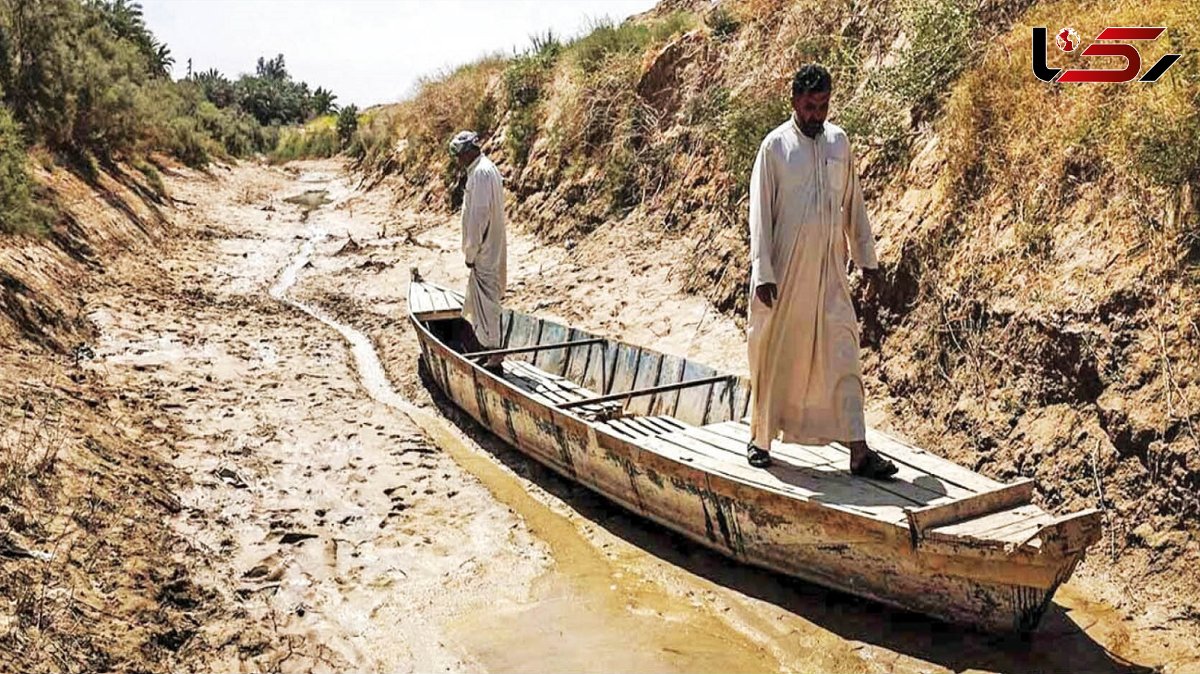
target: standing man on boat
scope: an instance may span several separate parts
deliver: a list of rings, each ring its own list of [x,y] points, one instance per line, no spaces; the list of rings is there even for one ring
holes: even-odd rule
[[[850,448],[850,470],[856,475],[887,479],[898,471],[895,465],[871,449],[865,441],[864,389],[859,358],[859,331],[847,277],[847,255],[862,270],[868,298],[874,296],[879,273],[873,238],[849,142],[844,130],[826,121],[832,86],[829,72],[818,64],[802,66],[792,79],[792,118],[768,134],[761,145],[752,172],[750,189],[751,285],[748,336],[752,392],[751,439],[746,451],[749,464],[758,468],[770,465],[770,445],[781,433],[784,441],[808,444],[843,443]]]
[[[478,135],[471,131],[462,131],[450,141],[449,147],[460,168],[466,170],[467,176],[462,206],[462,251],[470,274],[465,296],[463,316],[468,325],[459,341],[467,352],[499,348],[501,344],[501,301],[506,288],[506,241],[502,177],[496,166],[481,150]],[[499,373],[502,356],[493,356],[484,365],[488,369]]]

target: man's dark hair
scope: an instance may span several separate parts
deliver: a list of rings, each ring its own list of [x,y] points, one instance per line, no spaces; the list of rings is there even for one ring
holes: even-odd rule
[[[832,87],[831,76],[828,70],[816,63],[811,63],[803,66],[796,72],[792,84],[792,96],[799,96],[808,92],[818,93],[830,92]]]

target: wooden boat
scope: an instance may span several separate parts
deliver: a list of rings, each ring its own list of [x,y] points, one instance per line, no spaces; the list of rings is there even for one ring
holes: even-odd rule
[[[409,287],[408,308],[428,369],[445,395],[490,431],[538,461],[632,511],[734,559],[890,605],[989,631],[1031,631],[1036,627],[1058,586],[1069,578],[1088,547],[1100,537],[1100,514],[1093,509],[1057,517],[1032,504],[1033,482],[1025,479],[1005,485],[872,429],[867,441],[902,468],[894,482],[851,477],[845,446],[773,445],[774,466],[758,470],[747,465],[749,382],[696,362],[624,343],[522,313],[503,313],[503,377],[478,365],[495,351],[463,354],[451,347],[460,324],[463,295],[416,279]]]

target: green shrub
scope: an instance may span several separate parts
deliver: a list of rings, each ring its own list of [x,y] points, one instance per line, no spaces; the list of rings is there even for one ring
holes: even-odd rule
[[[167,197],[168,193],[159,171],[155,167],[145,160],[137,160],[133,162],[133,167],[144,175],[148,183],[155,193],[162,197]]]
[[[352,104],[343,108],[338,114],[336,124],[336,131],[339,142],[339,148],[347,147],[358,128],[358,107]]]
[[[751,171],[761,143],[770,131],[788,120],[792,112],[789,99],[784,95],[772,91],[761,94],[745,93],[730,102],[722,124],[722,131],[727,169],[733,176],[734,193],[729,196],[736,201],[748,191]]]
[[[625,54],[641,52],[650,41],[651,35],[649,28],[643,24],[628,22],[617,25],[607,17],[593,22],[587,35],[581,38],[571,46],[576,65],[585,73],[593,73],[600,69],[607,58],[614,54]]]
[[[713,35],[719,39],[727,37],[735,33],[740,26],[740,23],[737,18],[732,12],[722,5],[719,5],[705,16],[705,22],[712,32]]]
[[[959,74],[973,63],[974,46],[980,27],[977,3],[967,0],[908,0],[903,8],[902,23],[909,42],[901,52],[895,65],[882,71],[886,90],[913,107],[931,109],[938,105],[942,96],[949,93],[950,85]]]
[[[602,68],[606,60],[614,56],[643,53],[651,43],[666,41],[681,33],[696,27],[699,23],[695,15],[688,12],[676,12],[650,23],[626,21],[617,25],[609,17],[592,22],[589,33],[571,45],[576,65],[585,73],[594,73]]]
[[[321,123],[298,128],[286,128],[281,130],[278,145],[271,154],[271,162],[283,162],[307,158],[327,158],[335,155],[341,150],[341,142],[336,128]]]
[[[543,45],[540,51],[514,59],[504,71],[503,79],[506,103],[510,113],[506,142],[507,149],[517,166],[525,166],[538,129],[537,106],[542,96],[542,92],[551,73],[558,51],[557,47]],[[549,45],[557,44],[550,41]]]
[[[45,211],[34,204],[31,198],[31,182],[26,165],[27,157],[19,128],[6,106],[0,105],[0,234],[31,234],[44,232],[47,225]]]

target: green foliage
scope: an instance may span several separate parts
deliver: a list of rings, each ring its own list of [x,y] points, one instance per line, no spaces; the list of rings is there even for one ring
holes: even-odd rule
[[[887,90],[914,107],[929,109],[936,107],[943,96],[948,94],[953,80],[972,63],[973,43],[980,31],[977,3],[966,0],[933,0],[929,1],[907,0],[902,17],[904,31],[909,40],[895,65],[883,71]]]
[[[255,76],[243,75],[234,85],[234,94],[239,106],[254,117],[264,126],[302,123],[308,119],[313,108],[313,96],[306,83],[294,81],[286,69],[283,54],[268,60],[259,57]]]
[[[235,104],[237,100],[237,93],[234,83],[214,68],[203,72],[193,74],[191,81],[200,87],[206,99],[218,107],[223,108],[229,107]]]
[[[168,47],[164,44],[158,42],[145,24],[142,10],[140,3],[123,0],[94,0],[90,5],[110,31],[120,40],[126,41],[135,46],[148,66],[150,74],[157,77],[168,77],[174,62]]]
[[[734,190],[730,198],[736,201],[747,192],[753,164],[762,141],[770,131],[787,121],[792,113],[789,98],[774,92],[755,94],[749,90],[736,98],[730,100],[721,125],[726,162],[726,168],[734,178]]]
[[[5,107],[0,105],[0,233],[6,234],[21,233],[38,233],[45,230],[45,213],[31,201],[31,185],[26,165],[27,158],[19,127]]]
[[[556,57],[563,47],[561,42],[552,30],[548,30],[543,34],[540,33],[530,36],[531,49],[533,54],[540,56],[547,56],[551,58]]]
[[[516,109],[510,117],[505,140],[507,148],[516,166],[523,167],[527,162],[538,128],[534,109],[530,107]]]
[[[548,38],[543,42],[534,41],[536,51],[531,54],[515,58],[504,71],[503,80],[507,107],[510,111],[508,130],[505,138],[507,149],[517,166],[525,166],[538,129],[537,106],[552,71],[558,52],[557,42]]]
[[[145,25],[139,4],[123,0],[0,0],[0,88],[5,92],[4,101],[21,124],[27,141],[40,143],[59,153],[76,157],[96,156],[101,162],[160,149],[193,166],[201,166],[213,158],[269,150],[276,135],[271,125],[304,122],[312,110],[332,107],[334,95],[323,88],[310,93],[307,84],[292,81],[282,56],[259,60],[256,74],[231,82],[214,69],[177,83],[166,78],[172,63],[169,49],[154,38]]]
[[[306,158],[327,158],[336,155],[342,147],[337,128],[331,116],[316,120],[302,127],[285,128],[281,130],[278,145],[271,154],[271,162],[283,162]],[[343,112],[353,109],[353,106],[348,106]]]
[[[474,130],[482,137],[488,137],[492,135],[496,129],[497,119],[497,103],[495,97],[491,95],[485,95],[479,99],[475,108],[470,128]]]
[[[343,108],[338,115],[336,125],[336,129],[340,147],[346,147],[349,143],[357,130],[358,126],[358,107],[352,104]]]
[[[705,23],[710,29],[713,35],[719,39],[727,37],[735,33],[740,26],[740,23],[735,15],[723,5],[719,5],[705,16]]]
[[[354,159],[356,168],[372,171],[380,171],[386,169],[391,161],[395,132],[389,118],[382,115],[373,115],[368,113],[361,116],[357,130],[345,152]]]
[[[337,96],[322,87],[318,87],[312,94],[310,106],[312,113],[317,116],[321,116],[339,111],[335,101]]]
[[[1147,120],[1146,125],[1135,132],[1134,139],[1136,170],[1156,184],[1169,187],[1179,187],[1187,183],[1200,184],[1200,115],[1194,113],[1188,117],[1165,120]]]
[[[535,54],[531,56],[524,56],[514,59],[504,71],[504,84],[507,106],[511,109],[532,106],[539,100],[548,73],[553,63],[553,57],[547,57]]]
[[[722,147],[724,140],[724,131],[725,117],[729,110],[730,100],[728,88],[715,84],[701,89],[692,97],[686,101],[684,108],[684,118],[688,126],[697,130],[700,141],[710,148]]]
[[[148,184],[159,196],[164,197],[168,196],[167,189],[160,173],[153,165],[144,160],[136,160],[133,164],[134,168],[144,175]]]
[[[676,12],[650,23],[627,21],[618,25],[608,18],[593,21],[589,33],[575,42],[571,47],[577,66],[585,73],[594,73],[602,68],[606,60],[615,56],[641,54],[653,43],[665,41],[698,25],[696,16],[688,12]]]

